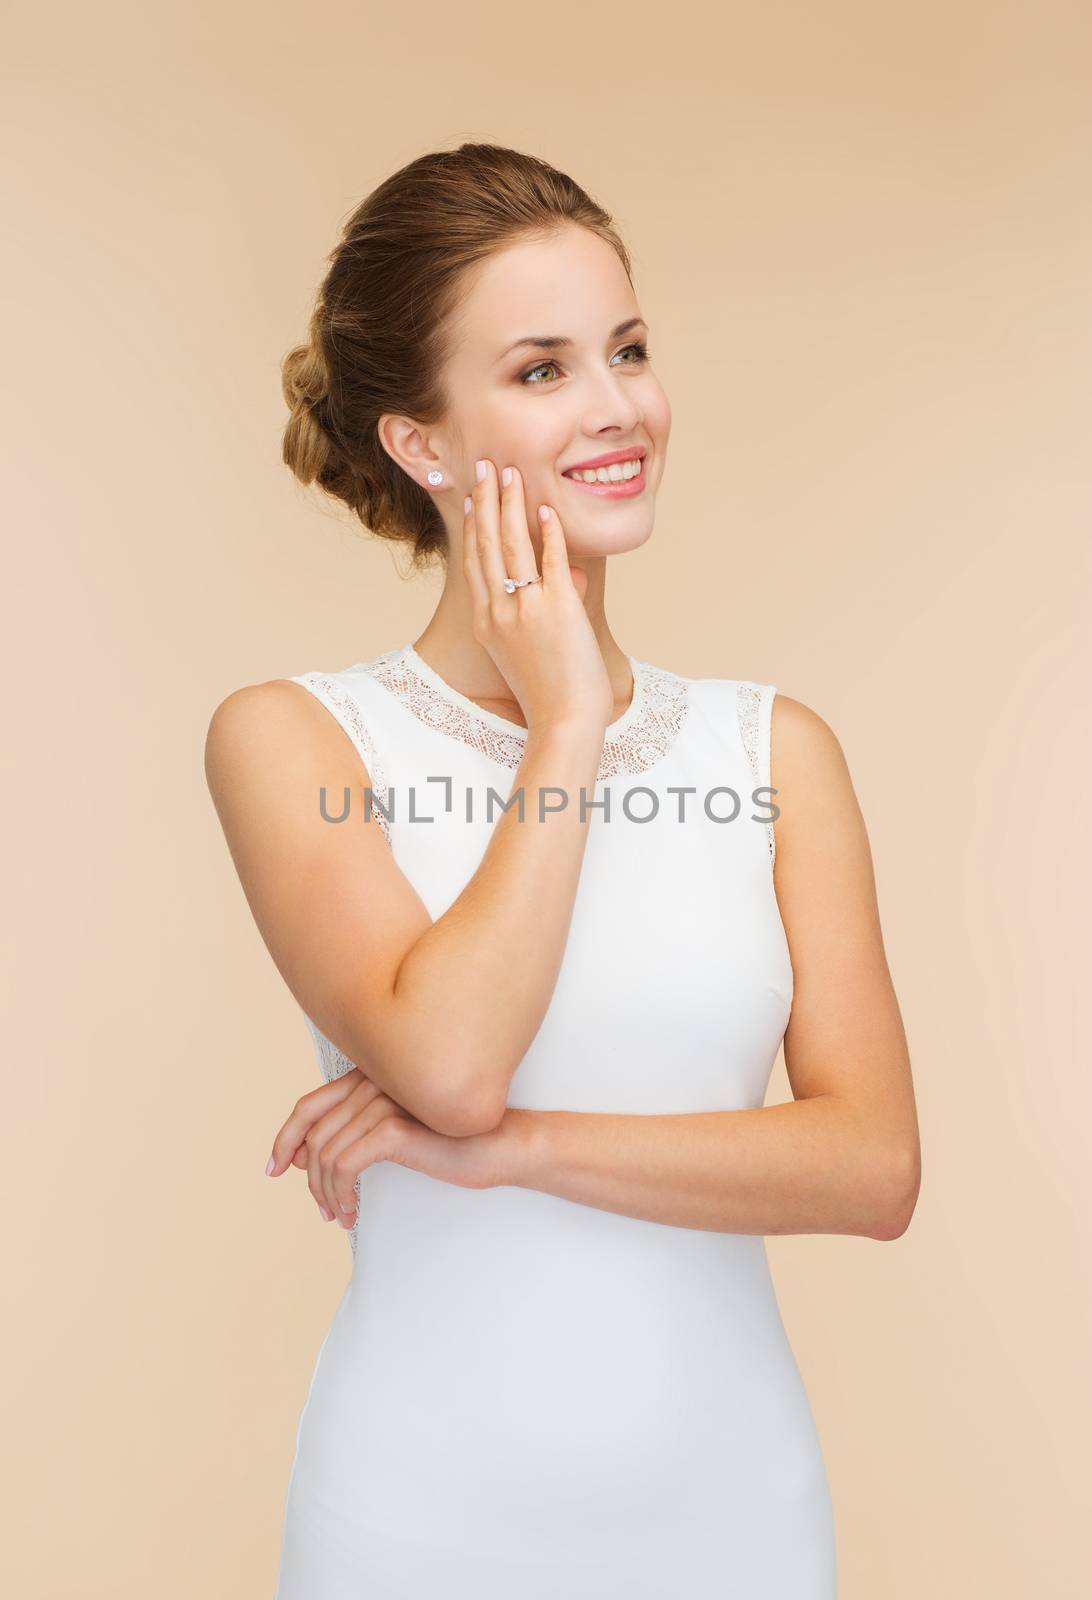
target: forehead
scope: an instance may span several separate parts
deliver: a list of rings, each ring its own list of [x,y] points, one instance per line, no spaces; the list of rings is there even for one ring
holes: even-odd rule
[[[468,279],[456,320],[463,342],[489,348],[495,355],[523,336],[564,335],[598,339],[623,318],[639,314],[635,295],[619,256],[612,246],[587,230],[570,224],[546,238],[523,239],[491,255]]]

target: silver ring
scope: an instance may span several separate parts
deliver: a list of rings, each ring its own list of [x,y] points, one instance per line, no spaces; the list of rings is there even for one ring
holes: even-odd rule
[[[523,580],[515,580],[506,576],[503,580],[505,589],[510,595],[517,589],[542,581],[540,574],[534,577]]]

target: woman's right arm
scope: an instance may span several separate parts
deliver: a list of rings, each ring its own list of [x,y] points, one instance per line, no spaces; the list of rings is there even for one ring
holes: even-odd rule
[[[206,779],[248,902],[269,953],[297,1001],[322,1033],[394,1101],[437,1132],[463,1137],[495,1128],[503,1115],[511,1078],[541,1024],[558,978],[590,824],[580,818],[579,792],[593,796],[606,723],[586,717],[531,727],[513,785],[524,789],[525,818],[514,807],[500,816],[477,870],[453,904],[435,921],[396,862],[376,817],[332,825],[319,814],[319,789],[325,786],[335,809],[346,786],[355,797],[373,781],[356,747],[331,713],[299,683],[276,680],[235,690],[217,707],[209,725],[205,756]],[[566,808],[538,821],[537,791],[552,785],[569,796]]]

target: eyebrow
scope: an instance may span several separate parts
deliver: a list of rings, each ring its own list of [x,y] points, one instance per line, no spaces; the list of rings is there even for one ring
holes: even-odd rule
[[[570,338],[563,336],[525,336],[507,347],[497,359],[502,360],[514,350],[526,346],[531,348],[553,350],[569,346],[574,342]],[[638,327],[648,327],[643,318],[635,317],[621,323],[613,329],[608,337],[612,341]]]

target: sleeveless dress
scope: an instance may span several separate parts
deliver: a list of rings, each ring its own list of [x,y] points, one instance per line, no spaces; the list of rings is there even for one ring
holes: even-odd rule
[[[764,1238],[643,1221],[515,1185],[470,1191],[386,1161],[360,1174],[350,1277],[322,1343],[300,1418],[285,1508],[277,1600],[835,1600],[836,1566],[832,1503],[814,1418],[775,1300]],[[774,890],[769,753],[773,686],[731,679],[689,679],[633,657],[634,698],[606,732],[578,888],[559,977],[541,1027],[509,1084],[509,1106],[635,1116],[761,1107],[792,1005],[793,972]],[[434,920],[451,905],[478,867],[525,750],[526,731],[461,696],[407,644],[342,670],[296,676],[337,719],[369,768],[375,820]],[[328,1081],[354,1065],[307,1019],[320,1070]],[[533,823],[539,797],[528,788],[525,817]],[[363,784],[349,826],[362,824]]]

